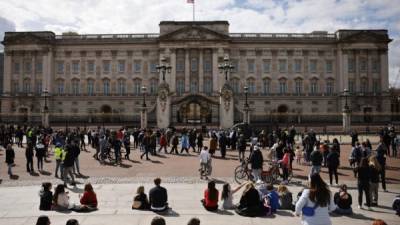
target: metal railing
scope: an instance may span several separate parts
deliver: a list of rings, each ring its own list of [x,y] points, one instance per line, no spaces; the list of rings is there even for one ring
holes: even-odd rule
[[[84,35],[78,34],[56,35],[55,38],[59,40],[84,40],[105,39],[154,39],[159,37],[159,33],[146,33],[140,34],[141,33],[137,34],[82,34]]]
[[[322,33],[231,33],[228,35],[232,38],[238,38],[253,39],[255,38],[260,39],[258,38],[267,39],[296,39],[294,40],[303,39],[311,39],[316,40],[314,39],[321,40],[336,40],[336,34]]]

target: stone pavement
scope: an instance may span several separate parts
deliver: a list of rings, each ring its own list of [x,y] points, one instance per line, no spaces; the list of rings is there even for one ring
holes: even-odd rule
[[[152,218],[158,214],[152,212],[131,210],[132,199],[138,186],[144,184],[146,192],[153,186],[150,178],[143,178],[143,180],[130,183],[118,183],[103,179],[104,183],[98,182],[94,186],[99,202],[99,211],[87,213],[66,212],[62,213],[53,211],[47,212],[38,210],[39,202],[38,192],[41,186],[26,186],[0,187],[0,225],[22,225],[35,224],[38,216],[49,215],[52,225],[64,225],[68,219],[73,218],[78,219],[81,225],[149,225]],[[279,211],[274,217],[256,218],[248,218],[239,216],[232,211],[219,211],[215,213],[208,212],[201,207],[200,200],[207,183],[196,178],[176,178],[170,177],[164,179],[163,186],[168,189],[170,205],[172,209],[169,214],[161,215],[166,218],[167,225],[184,225],[192,217],[198,217],[203,225],[257,225],[274,224],[278,225],[289,224],[300,224],[300,218],[295,216],[289,211]],[[392,225],[400,225],[400,217],[396,216],[391,209],[392,198],[400,191],[398,186],[389,185],[390,192],[379,192],[379,202],[381,206],[373,208],[373,211],[360,210],[356,208],[357,204],[357,194],[354,188],[349,191],[353,197],[353,206],[355,213],[353,217],[341,216],[331,216],[333,224],[340,224],[363,225],[371,224],[371,219],[380,218]],[[79,202],[78,195],[82,193],[83,183],[73,189],[69,189],[71,202]],[[288,187],[295,195],[302,187],[298,185]],[[222,191],[222,178],[218,178],[217,183],[217,188]],[[241,190],[234,197],[236,203],[240,199]],[[334,192],[338,188],[332,188]]]

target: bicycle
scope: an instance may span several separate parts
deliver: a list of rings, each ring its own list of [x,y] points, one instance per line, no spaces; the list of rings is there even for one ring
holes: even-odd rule
[[[280,165],[277,161],[272,161],[270,164],[271,167],[267,170],[263,170],[261,174],[261,179],[266,183],[278,183],[281,181],[282,175],[280,171]],[[246,181],[253,180],[254,178],[252,174],[252,170],[249,166],[249,160],[247,159],[242,161],[241,165],[235,168],[234,175],[235,181],[239,184],[241,184]],[[289,169],[288,183],[291,179],[292,179],[293,175],[292,169]]]

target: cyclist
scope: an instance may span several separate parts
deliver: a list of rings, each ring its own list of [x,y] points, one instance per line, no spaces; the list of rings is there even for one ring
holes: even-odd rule
[[[204,175],[206,177],[209,175],[211,175],[211,156],[208,150],[208,147],[204,146],[200,153],[200,173],[201,179]]]

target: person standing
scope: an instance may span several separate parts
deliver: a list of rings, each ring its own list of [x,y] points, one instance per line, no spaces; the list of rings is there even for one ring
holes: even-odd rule
[[[378,198],[379,180],[379,176],[381,169],[381,167],[377,159],[376,160],[376,156],[372,156],[369,158],[370,176],[370,189],[371,205],[373,206],[377,206],[378,204]]]
[[[128,160],[130,160],[129,155],[130,157],[130,134],[127,130],[124,134],[123,140],[125,151],[126,149],[126,153],[124,158]]]
[[[146,132],[143,138],[142,142],[143,148],[144,146],[144,151],[141,155],[140,158],[143,159],[143,156],[146,155],[146,160],[150,160],[148,156],[148,155],[150,151],[150,136],[149,132]]]
[[[25,151],[26,161],[27,161],[26,164],[27,171],[28,173],[32,173],[34,172],[33,163],[34,150],[33,149],[32,143],[28,143],[28,144]]]
[[[181,152],[180,152],[182,155],[183,151],[186,151],[187,154],[189,154],[189,140],[186,132],[184,132],[183,134],[182,132],[181,141]]]
[[[60,177],[58,175],[58,171],[60,171],[60,175],[62,179],[63,175],[63,167],[62,162],[65,155],[64,151],[62,147],[61,143],[57,142],[54,151],[55,160],[56,160],[55,176],[56,178]]]
[[[202,149],[203,147],[203,136],[201,132],[202,131],[200,131],[197,136],[197,148],[199,153]]]
[[[189,149],[192,148],[194,153],[195,151],[196,153],[196,129],[194,129],[190,131],[189,134]]]
[[[45,145],[41,142],[43,141],[39,141],[36,146],[36,151],[37,165],[38,171],[43,171],[43,164],[44,158],[46,154],[46,150]]]
[[[71,178],[71,185],[75,186],[75,179],[73,173],[75,158],[74,148],[71,142],[71,140],[68,140],[69,143],[66,145],[65,152],[65,156],[63,160],[63,177],[64,185],[67,186],[68,176],[68,174]]]
[[[366,199],[366,204],[368,208],[368,210],[371,210],[370,191],[370,169],[368,165],[368,159],[364,157],[364,158],[361,159],[361,162],[357,169],[358,175],[357,179],[358,197],[358,208],[361,209],[363,208],[362,203],[363,196],[363,192],[365,193]]]
[[[311,154],[310,156],[310,160],[312,165],[311,169],[310,176],[315,173],[319,173],[320,172],[323,158],[322,154],[317,146],[315,146],[315,148]]]
[[[226,154],[227,139],[224,132],[221,132],[220,134],[219,141],[219,145],[222,159],[223,158],[225,158]]]
[[[261,176],[263,165],[263,156],[258,146],[256,146],[255,145],[254,150],[250,157],[250,161],[251,165],[252,173],[254,181],[261,180]]]
[[[160,146],[158,152],[162,152],[161,151],[163,148],[166,155],[168,153],[167,150],[167,139],[165,133],[166,132],[162,132],[160,138]]]
[[[215,133],[212,133],[209,143],[209,152],[212,156],[214,155],[216,150],[217,150],[218,145],[217,138]]]
[[[243,134],[240,134],[238,141],[238,145],[239,157],[240,162],[242,162],[245,158],[246,142],[246,140]]]
[[[12,170],[13,164],[14,166],[15,152],[13,148],[12,148],[11,144],[7,144],[6,151],[6,158],[5,162],[7,163],[8,169],[8,174],[10,177],[10,179],[13,175]]]
[[[335,177],[336,185],[338,185],[338,174],[337,170],[339,165],[340,165],[340,160],[339,155],[334,148],[331,148],[327,156],[327,165],[329,173],[330,185],[331,186],[332,186],[333,174]]]
[[[379,163],[381,168],[380,173],[380,177],[382,185],[383,190],[386,192],[386,180],[385,176],[386,158],[387,148],[385,144],[383,143],[382,138],[381,138],[376,150],[376,157]]]
[[[172,144],[172,147],[170,153],[171,155],[174,151],[178,156],[179,154],[177,145],[178,146],[179,144],[179,139],[177,135],[178,134],[174,134],[171,140]]]
[[[283,184],[288,184],[289,170],[291,169],[290,160],[290,155],[291,155],[288,148],[286,146],[284,149],[284,155],[281,161],[279,162],[282,164],[283,178]]]

